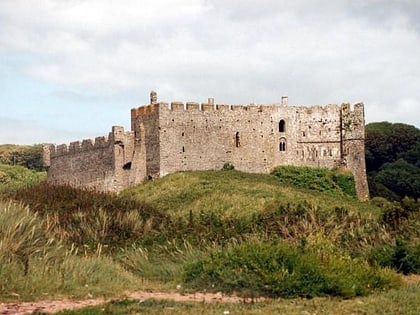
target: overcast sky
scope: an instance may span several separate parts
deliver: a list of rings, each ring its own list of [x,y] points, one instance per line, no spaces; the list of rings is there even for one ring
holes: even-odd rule
[[[204,101],[214,96],[216,103],[246,104],[253,103],[279,103],[282,95],[288,95],[290,105],[315,105],[365,102],[366,122],[379,121],[402,122],[420,127],[420,0],[296,0],[292,1],[272,0],[120,0],[0,0],[0,143],[29,144],[47,142],[59,143],[108,134],[112,125],[130,126],[130,108],[148,103],[150,90],[157,90],[159,101]]]

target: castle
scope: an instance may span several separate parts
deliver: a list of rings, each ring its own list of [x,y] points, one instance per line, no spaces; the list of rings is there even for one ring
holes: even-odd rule
[[[213,98],[209,98],[207,103],[183,102],[162,103],[157,101],[157,94],[151,91],[150,104],[131,109],[131,131],[124,131],[124,127],[114,126],[108,137],[98,137],[94,140],[73,141],[70,145],[44,145],[44,163],[48,172],[48,182],[55,184],[69,184],[73,186],[91,187],[103,191],[119,191],[142,182],[146,179],[157,178],[177,171],[194,170],[221,169],[225,163],[231,163],[237,170],[256,173],[269,173],[275,166],[288,165],[334,168],[345,167],[354,174],[357,195],[360,200],[368,199],[368,190],[365,166],[364,137],[364,105],[360,103],[354,105],[352,110],[350,104],[318,106],[289,106],[287,97],[282,97],[281,103],[270,105],[216,105]]]

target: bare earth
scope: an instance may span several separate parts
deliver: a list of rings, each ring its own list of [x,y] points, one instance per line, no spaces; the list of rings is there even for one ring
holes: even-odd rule
[[[77,301],[64,299],[60,300],[50,300],[33,302],[17,303],[0,303],[0,315],[18,315],[31,314],[35,312],[53,313],[65,310],[83,308],[100,304],[116,299],[107,299],[99,298],[97,299],[90,299]],[[198,293],[190,294],[155,292],[138,291],[127,293],[119,299],[126,298],[140,300],[145,300],[150,298],[172,300],[179,302],[202,302],[211,303],[215,302],[224,303],[231,303],[250,302],[239,297],[231,296],[225,296],[220,293]],[[420,275],[411,275],[403,277],[405,283],[415,285],[420,283]],[[264,301],[261,299],[257,301]],[[257,302],[255,299],[253,302]]]
[[[107,300],[102,298],[90,299],[77,301],[71,300],[50,300],[33,302],[17,303],[0,303],[0,315],[17,315],[30,314],[34,312],[54,313],[64,310],[82,308],[101,304],[115,299],[116,298]],[[152,298],[157,299],[173,300],[179,302],[203,302],[210,303],[214,302],[229,303],[247,302],[242,298],[233,296],[225,296],[220,293],[204,293],[186,294],[174,293],[154,292],[139,291],[127,293],[120,298],[126,298],[140,300],[144,300]]]

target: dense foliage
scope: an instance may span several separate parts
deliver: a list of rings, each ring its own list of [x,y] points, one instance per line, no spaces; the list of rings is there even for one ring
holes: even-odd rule
[[[380,269],[370,267],[366,262],[351,258],[326,240],[312,237],[311,241],[298,247],[276,242],[270,243],[250,242],[218,250],[203,258],[189,264],[185,267],[184,280],[187,285],[212,291],[220,291],[228,293],[236,292],[246,296],[253,296],[257,295],[270,296],[294,297],[299,296],[310,297],[328,295],[351,297],[367,294],[372,289],[398,286],[398,280],[393,273]]]
[[[29,186],[42,182],[46,176],[45,172],[38,172],[27,168],[22,166],[15,166],[0,164],[0,192],[17,190],[21,188]]]
[[[14,145],[6,144],[4,145],[0,145],[0,164],[15,165],[23,166],[30,169],[38,171],[42,171],[44,169],[43,166],[42,155],[43,149],[41,144],[33,145]]]
[[[420,130],[413,126],[397,123],[393,124],[388,122],[369,123],[366,127],[366,160],[370,192],[372,196],[381,196],[393,200],[400,200],[405,196],[416,198],[420,198]]]
[[[281,183],[289,184],[298,187],[325,192],[329,192],[335,195],[343,195],[356,196],[354,180],[352,173],[346,170],[306,167],[284,166],[275,168],[271,173],[276,176]]]

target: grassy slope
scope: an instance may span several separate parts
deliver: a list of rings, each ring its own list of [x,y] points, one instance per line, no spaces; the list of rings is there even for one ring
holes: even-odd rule
[[[235,171],[204,171],[202,172],[181,172],[167,176],[156,181],[152,181],[127,190],[121,193],[120,196],[132,196],[137,199],[145,201],[160,210],[166,211],[170,215],[182,217],[192,212],[201,211],[222,213],[227,217],[240,217],[262,212],[273,207],[278,204],[298,204],[303,202],[311,205],[314,210],[323,209],[333,209],[337,207],[344,207],[349,211],[368,217],[378,217],[381,210],[372,204],[359,202],[353,198],[341,195],[337,197],[331,194],[321,193],[317,191],[304,189],[298,189],[292,186],[280,184],[274,176],[268,175],[247,174]],[[406,302],[419,304],[418,300],[411,298]],[[398,302],[392,301],[392,306],[399,308]],[[383,300],[383,295],[378,295],[378,301]],[[418,286],[413,290],[418,293]],[[329,299],[325,299],[323,303],[327,303]],[[403,296],[406,289],[402,289]]]
[[[348,196],[336,196],[309,189],[300,189],[290,185],[280,184],[278,179],[273,175],[250,174],[234,171],[196,171],[194,172],[179,172],[165,177],[156,181],[151,181],[122,192],[122,196],[131,196],[151,204],[161,210],[169,212],[173,215],[185,216],[191,211],[195,212],[202,210],[210,212],[222,213],[226,216],[243,216],[259,212],[276,204],[295,204],[305,201],[316,207],[321,207],[325,209],[331,209],[344,206],[350,210],[356,211],[361,210],[366,213],[377,214],[379,209],[372,205],[360,202]]]

